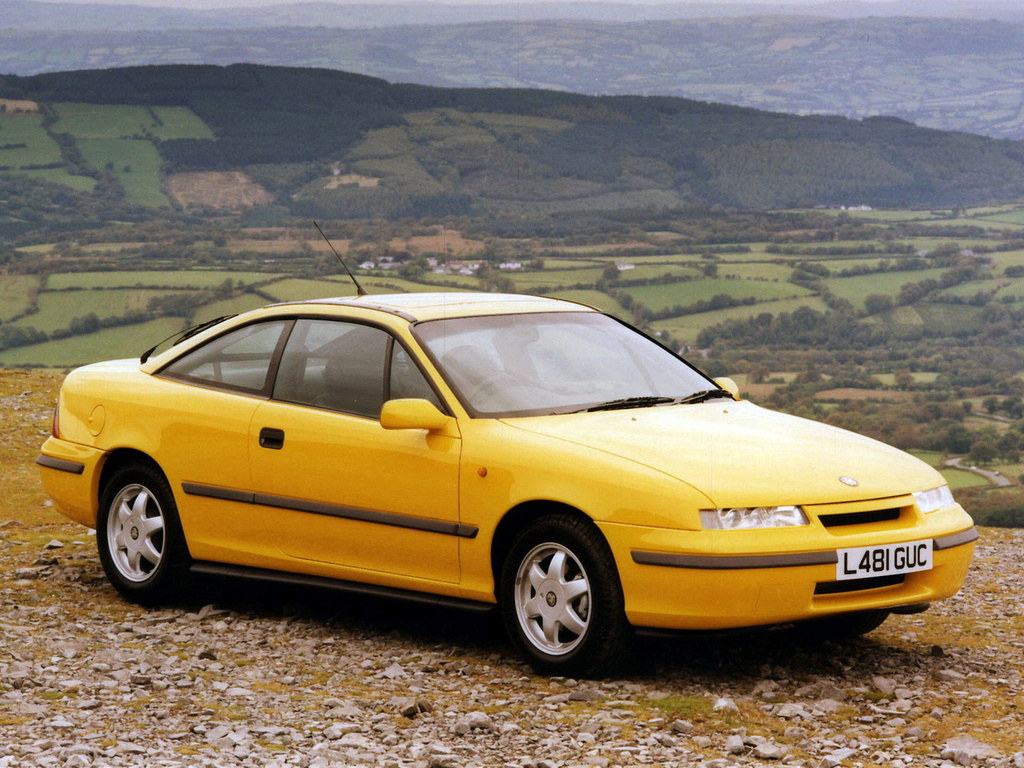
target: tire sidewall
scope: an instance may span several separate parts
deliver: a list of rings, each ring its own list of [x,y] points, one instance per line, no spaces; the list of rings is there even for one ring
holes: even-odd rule
[[[501,569],[499,588],[499,605],[506,632],[519,652],[525,656],[533,668],[543,674],[568,674],[580,676],[599,674],[615,664],[627,635],[621,586],[610,550],[601,535],[592,524],[566,515],[556,515],[531,521],[515,536]],[[581,643],[563,655],[548,655],[532,643],[521,626],[516,608],[516,577],[524,558],[537,546],[546,543],[559,544],[569,550],[586,572],[590,587],[590,604],[588,624]]]
[[[161,472],[146,464],[133,463],[116,470],[101,493],[96,525],[97,547],[101,564],[108,579],[118,592],[135,603],[152,604],[172,598],[180,586],[181,576],[189,563],[174,498],[169,485]],[[133,485],[140,485],[152,494],[159,506],[164,520],[164,539],[160,563],[144,581],[133,581],[124,577],[117,568],[110,550],[107,531],[113,503],[122,490]]]

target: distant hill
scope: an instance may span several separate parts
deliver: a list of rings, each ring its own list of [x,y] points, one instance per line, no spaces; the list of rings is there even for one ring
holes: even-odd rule
[[[980,6],[975,17],[937,18],[942,14],[968,14],[970,5],[948,3],[836,3],[808,6],[776,5],[770,16],[762,5],[627,5],[614,3],[491,5],[376,4],[342,5],[319,3],[210,11],[38,3],[24,0],[0,0],[0,69],[22,75],[57,71],[149,64],[201,63],[223,65],[242,62],[284,66],[325,67],[406,82],[449,87],[527,87],[595,94],[667,95],[803,114],[892,115],[929,127],[1024,140],[1024,119],[1019,84],[1024,82],[1024,9],[1019,3]]]
[[[515,215],[578,210],[616,210],[722,206],[746,209],[823,205],[942,206],[969,205],[1024,197],[1024,144],[926,129],[892,118],[802,117],[668,97],[597,97],[542,90],[431,88],[324,70],[235,65],[123,68],[0,78],[0,98],[38,107],[38,114],[0,114],[0,177],[58,181],[83,192],[151,207],[170,206],[176,182],[198,172],[241,172],[256,185],[248,198],[294,214],[349,218],[466,214]]]

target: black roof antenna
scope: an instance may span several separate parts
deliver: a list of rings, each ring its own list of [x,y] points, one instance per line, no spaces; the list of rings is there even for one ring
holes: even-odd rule
[[[364,290],[345,263],[342,257],[325,234],[318,223],[314,219],[313,224],[318,231],[327,243],[356,287],[358,297],[367,295],[367,291]]]

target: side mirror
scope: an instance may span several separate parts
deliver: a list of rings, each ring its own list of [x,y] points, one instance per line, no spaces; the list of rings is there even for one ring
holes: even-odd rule
[[[730,393],[735,398],[739,398],[739,387],[733,379],[729,377],[719,377],[714,379],[714,382],[723,389]]]
[[[418,429],[432,431],[443,429],[453,418],[444,414],[433,404],[425,399],[409,398],[390,400],[384,403],[380,415],[380,422],[383,428],[391,430]]]

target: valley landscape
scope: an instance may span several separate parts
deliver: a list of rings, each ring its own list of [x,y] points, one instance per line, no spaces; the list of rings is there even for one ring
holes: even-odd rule
[[[0,448],[0,619],[7,641],[0,653],[0,766],[200,765],[575,766],[661,765],[1021,767],[1021,542],[1024,512],[1024,123],[1019,88],[1024,19],[1014,4],[991,4],[976,13],[961,4],[896,3],[891,10],[794,5],[785,17],[735,4],[634,7],[592,3],[585,19],[558,4],[520,6],[516,22],[500,6],[275,6],[264,11],[109,8],[0,0],[0,400],[7,426]],[[285,588],[255,597],[233,583],[206,582],[182,603],[148,611],[124,603],[101,577],[93,533],[63,521],[44,498],[34,463],[64,371],[92,361],[134,356],[191,325],[271,303],[354,294],[352,284],[312,224],[316,220],[370,294],[479,290],[551,295],[591,305],[634,323],[714,376],[734,377],[745,399],[888,441],[938,468],[983,532],[964,592],[921,615],[893,617],[865,639],[814,645],[787,628],[728,638],[643,639],[636,661],[612,680],[538,678],[513,658],[494,625]]]

